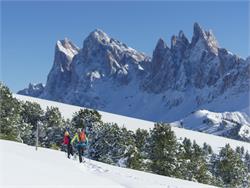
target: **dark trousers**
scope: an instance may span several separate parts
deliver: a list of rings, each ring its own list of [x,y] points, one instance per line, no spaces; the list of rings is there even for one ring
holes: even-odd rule
[[[80,164],[82,161],[82,157],[84,153],[84,147],[80,145],[77,146],[79,156],[79,160]]]
[[[67,144],[67,150],[68,158],[70,158],[70,153],[73,157],[73,149],[71,144]]]

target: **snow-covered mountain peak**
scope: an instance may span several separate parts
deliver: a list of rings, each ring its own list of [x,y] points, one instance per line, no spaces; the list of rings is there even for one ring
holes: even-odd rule
[[[56,43],[55,48],[54,62],[52,70],[57,69],[55,70],[61,72],[68,71],[69,71],[70,67],[70,65],[74,56],[79,53],[79,48],[68,39],[66,38],[62,40],[58,40]]]
[[[73,60],[71,59],[79,52],[79,48],[74,44],[67,38],[63,39],[65,40],[59,40],[56,42],[55,53],[60,52],[64,53],[67,57],[69,60]]]
[[[217,41],[211,30],[207,31],[206,31],[203,29],[201,27],[198,23],[194,23],[193,31],[193,35],[191,43],[191,49],[192,47],[195,51],[196,54],[198,50],[199,51],[202,50],[206,50],[209,52],[211,52],[216,55],[218,54],[218,50],[219,46]]]
[[[82,51],[83,51],[84,56],[88,56],[92,54],[102,54],[105,50],[109,54],[116,54],[116,56],[128,56],[132,57],[135,61],[142,61],[146,58],[150,58],[144,54],[140,52],[139,52],[123,43],[111,37],[103,31],[99,29],[96,29],[90,33],[88,37],[84,40],[83,47]],[[110,55],[105,55],[105,57],[106,57]]]
[[[105,32],[100,29],[95,29],[95,30],[91,32],[87,38],[87,39],[92,40],[96,40],[104,44],[105,44],[110,42],[110,38]]]

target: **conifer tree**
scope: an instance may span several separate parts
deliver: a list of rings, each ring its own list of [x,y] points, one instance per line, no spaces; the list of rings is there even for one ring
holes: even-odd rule
[[[0,126],[1,124],[0,137],[3,138],[13,140],[18,140],[18,138],[19,132],[18,127],[20,123],[20,115],[19,117],[20,110],[20,106],[18,101],[14,98],[13,98],[11,93],[9,89],[4,85],[0,81]]]
[[[72,120],[72,125],[77,128],[86,128],[89,133],[91,132],[93,128],[93,124],[102,122],[101,121],[101,116],[96,110],[80,109],[78,112],[74,113]]]
[[[210,155],[214,152],[213,151],[210,145],[209,145],[205,142],[203,145],[203,149],[204,155],[207,155],[205,156]]]
[[[135,145],[130,145],[127,149],[126,154],[123,156],[125,156],[127,160],[126,161],[126,167],[138,170],[142,170],[143,168],[143,161],[142,156],[138,149]]]
[[[194,141],[192,145],[192,143],[190,139],[185,138],[180,146],[180,151],[178,155],[180,163],[179,171],[180,173],[177,177],[185,179],[192,181],[197,181],[203,183],[209,184],[211,182],[212,176],[209,172],[208,167],[208,165],[206,159],[207,156],[205,151]],[[205,145],[206,148],[209,148],[209,145]]]
[[[246,179],[248,176],[246,167],[241,159],[239,154],[232,149],[228,143],[226,146],[221,149],[219,156],[219,160],[217,164],[218,165],[217,170],[218,168],[218,173],[217,173],[221,178],[226,186],[230,186],[235,187],[242,186],[243,188],[243,184],[245,184],[247,180]]]
[[[136,164],[137,165],[132,165],[135,166],[130,168],[146,171],[150,170],[150,164],[151,166],[149,159],[150,147],[149,138],[149,132],[146,130],[142,129],[138,128],[140,129],[137,129],[134,135],[134,138],[135,146],[133,146],[133,152],[130,153],[132,153],[131,156]],[[128,158],[128,160],[132,160],[130,159]]]
[[[249,155],[248,150],[245,155],[245,159],[244,159],[246,167],[247,167],[248,171],[249,174],[250,172],[250,153]]]
[[[204,152],[200,146],[194,141],[193,144],[193,155],[191,159],[192,163],[193,163],[192,167],[192,172],[195,180],[202,183],[209,184],[211,180],[211,175],[210,175],[208,170],[208,166],[206,162],[206,156]]]
[[[32,134],[29,136],[29,140],[27,140],[28,143],[26,144],[34,145],[35,141],[36,129],[39,121],[40,122],[41,122],[43,126],[44,116],[44,112],[41,107],[38,103],[26,101],[21,103],[21,109],[22,109],[20,113],[22,120],[24,124],[28,124],[30,126]],[[39,127],[40,130],[43,127]]]
[[[149,134],[147,130],[144,130],[139,128],[139,129],[136,130],[135,135],[135,139],[136,147],[138,148],[139,152],[145,152],[147,148],[145,147],[148,147],[148,140]]]
[[[178,145],[176,137],[174,133],[168,124],[158,123],[154,125],[154,127],[150,134],[151,136],[151,141],[150,146],[151,144],[150,158],[152,161],[151,169],[154,172],[161,175],[171,176],[172,177],[176,175],[178,167],[177,155],[178,151]]]
[[[98,126],[99,127],[94,127],[94,129],[92,137],[92,141],[90,144],[89,151],[89,155],[92,159],[108,163],[114,163],[114,161],[112,158],[112,151],[114,148],[119,136],[119,128],[117,125],[111,124],[103,123]]]
[[[21,142],[27,144],[31,144],[32,142],[33,133],[32,130],[33,126],[31,124],[24,122],[21,118],[20,123],[18,129],[19,134]]]
[[[61,144],[64,130],[63,129],[63,119],[61,114],[58,108],[56,107],[47,107],[44,117],[44,125],[42,129],[43,133],[43,144],[47,147],[58,146],[58,148]]]

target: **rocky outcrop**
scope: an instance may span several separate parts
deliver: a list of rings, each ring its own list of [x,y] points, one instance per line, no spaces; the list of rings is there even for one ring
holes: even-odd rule
[[[190,43],[181,30],[178,36],[173,36],[171,40],[171,48],[168,48],[164,41],[161,38],[158,42],[153,54],[152,61],[152,67],[148,76],[143,82],[142,87],[145,91],[155,93],[161,93],[170,90],[184,91],[190,88],[201,90],[205,88],[211,88],[210,95],[221,95],[230,88],[237,86],[241,91],[244,87],[246,92],[250,89],[243,80],[249,80],[250,76],[248,71],[246,72],[249,66],[248,62],[229,52],[225,49],[218,47],[218,43],[211,31],[204,31],[196,22],[194,25],[193,37]]]
[[[30,83],[27,89],[26,87],[25,89],[19,91],[18,94],[25,95],[29,96],[38,97],[43,93],[44,89],[44,85],[42,83],[36,84],[32,84]]]

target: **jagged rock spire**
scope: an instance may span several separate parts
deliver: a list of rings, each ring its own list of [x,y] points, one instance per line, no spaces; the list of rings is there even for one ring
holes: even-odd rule
[[[157,50],[165,50],[167,47],[167,45],[162,38],[160,38],[157,43],[156,47],[154,48]]]
[[[218,53],[218,43],[211,30],[210,31],[206,31],[202,29],[200,25],[198,23],[194,23],[193,31],[193,35],[191,43],[191,48],[193,48],[197,45],[200,40],[203,45],[204,45],[205,49],[217,55]],[[201,48],[200,46],[199,48]]]
[[[56,42],[55,53],[55,54],[59,52],[60,52],[64,53],[67,57],[68,59],[72,59],[74,56],[75,55],[79,52],[79,48],[74,44],[67,38],[63,39],[65,40],[59,40]]]
[[[79,48],[74,44],[67,38],[63,39],[65,40],[59,40],[56,42],[55,49],[54,62],[54,66],[59,66],[61,70],[62,71],[69,70],[70,66],[70,62],[71,63],[74,56],[79,53]]]

